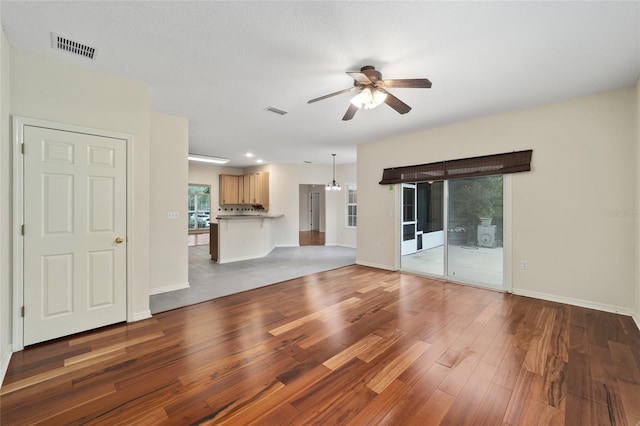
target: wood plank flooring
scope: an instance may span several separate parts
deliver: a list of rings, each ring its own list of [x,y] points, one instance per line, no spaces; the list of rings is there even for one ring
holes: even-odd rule
[[[35,346],[13,355],[0,395],[0,423],[4,425],[59,424],[133,425],[246,424],[279,425],[438,425],[637,425],[640,420],[640,333],[630,317],[506,294],[360,266],[350,266],[155,315],[152,319],[130,324],[122,324]]]
[[[325,233],[317,231],[299,231],[299,246],[318,245],[325,245]]]

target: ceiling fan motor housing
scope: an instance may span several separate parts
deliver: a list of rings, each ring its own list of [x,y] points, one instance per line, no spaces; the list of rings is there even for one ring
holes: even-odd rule
[[[382,77],[380,72],[376,70],[374,66],[369,65],[361,67],[361,72],[367,76],[371,82],[375,84],[378,81],[382,81]]]

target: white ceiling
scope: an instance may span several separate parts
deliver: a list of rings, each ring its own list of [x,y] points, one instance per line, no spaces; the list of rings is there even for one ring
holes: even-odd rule
[[[259,1],[255,2],[55,2],[1,1],[0,11],[7,40],[15,47],[145,83],[151,88],[151,109],[190,119],[190,152],[231,158],[230,166],[243,167],[256,163],[242,155],[250,150],[267,163],[331,163],[331,153],[337,153],[337,164],[355,162],[357,144],[446,124],[634,85],[640,76],[640,2],[294,2]],[[341,121],[352,94],[344,94],[309,105],[307,100],[352,86],[353,80],[344,73],[371,63],[387,78],[428,78],[434,83],[432,89],[389,89],[414,109],[403,116],[385,105],[370,111],[359,111],[352,121]],[[51,31],[99,49],[94,61],[51,49]],[[268,105],[289,111],[283,117],[264,110]]]

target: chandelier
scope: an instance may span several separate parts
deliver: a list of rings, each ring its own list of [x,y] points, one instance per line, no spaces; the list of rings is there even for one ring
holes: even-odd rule
[[[332,154],[333,158],[333,180],[328,183],[327,184],[325,188],[327,191],[336,190],[336,191],[340,191],[341,189],[340,185],[336,182],[335,175],[335,160],[336,154]]]

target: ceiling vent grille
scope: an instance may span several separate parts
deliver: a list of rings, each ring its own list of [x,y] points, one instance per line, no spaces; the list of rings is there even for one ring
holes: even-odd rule
[[[53,33],[51,33],[52,48],[56,49],[61,50],[77,55],[90,59],[94,59],[96,52],[96,48],[91,47],[87,45],[70,40]]]
[[[289,112],[272,106],[269,106],[264,110],[269,111],[280,115],[284,115],[288,113]]]

